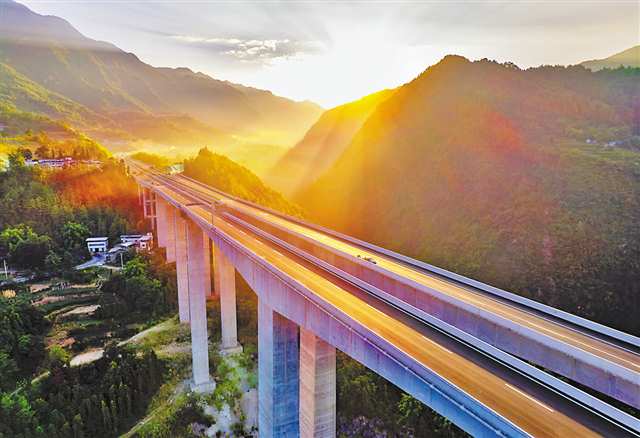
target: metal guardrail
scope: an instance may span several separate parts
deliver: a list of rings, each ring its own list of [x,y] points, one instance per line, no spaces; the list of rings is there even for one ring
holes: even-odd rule
[[[469,334],[431,315],[364,281],[306,252],[299,249],[293,245],[266,232],[229,213],[222,213],[226,218],[249,230],[253,233],[279,246],[322,269],[396,308],[405,314],[472,348],[487,357],[501,364],[538,383],[586,409],[623,428],[628,432],[640,437],[640,420],[573,386]]]
[[[518,295],[452,272],[420,261],[335,231],[282,213],[226,193],[184,175],[179,175],[179,177],[238,202],[300,225],[331,236],[343,241],[383,255],[388,258],[401,262],[405,266],[407,265],[470,287],[506,301],[534,311],[538,314],[569,323],[573,326],[578,327],[612,340],[614,344],[621,343],[640,350],[640,338],[595,322]]]
[[[433,328],[506,367],[558,394],[570,401],[608,421],[630,434],[640,437],[640,420],[573,386],[449,324],[434,317],[379,289],[280,239],[241,219],[227,211],[222,214],[228,219],[294,254],[390,305],[407,315]],[[327,233],[360,246],[371,247],[377,252],[385,250],[313,224],[311,224],[227,194],[200,182],[184,176],[179,176],[222,196],[316,230]],[[455,276],[474,283],[470,285],[476,288],[475,283],[500,291],[501,290],[443,270],[453,277],[447,277],[459,282]],[[401,260],[405,258],[418,265],[422,263],[404,256],[388,251],[393,257]],[[192,198],[203,198],[212,203],[212,196],[200,193],[196,196],[190,193]],[[180,191],[184,193],[192,189],[183,187]],[[164,179],[165,175],[155,175]],[[172,179],[171,184],[177,183]],[[437,270],[441,268],[431,267]]]

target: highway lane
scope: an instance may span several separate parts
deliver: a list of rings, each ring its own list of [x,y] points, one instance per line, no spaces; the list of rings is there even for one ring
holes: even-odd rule
[[[339,312],[361,324],[405,353],[422,366],[433,371],[533,436],[547,437],[588,436],[615,436],[618,431],[608,428],[590,414],[573,406],[564,399],[533,384],[529,380],[518,374],[492,363],[467,347],[453,341],[399,312],[390,306],[372,298],[345,281],[334,277],[281,248],[275,248],[273,244],[217,216],[213,218],[208,206],[192,205],[187,209],[202,223],[207,223],[286,275],[294,279]],[[182,194],[174,192],[168,187],[155,187],[183,205],[190,205],[190,200]]]
[[[266,221],[323,244],[333,249],[355,257],[372,257],[376,262],[376,267],[380,268],[429,288],[435,289],[452,297],[523,326],[623,367],[640,376],[640,355],[628,350],[589,335],[538,314],[504,302],[479,291],[452,281],[448,281],[436,275],[431,275],[379,254],[333,237],[270,213],[226,197],[187,178],[177,175],[169,178],[182,187],[200,194],[206,198],[222,200],[233,209],[260,217]]]

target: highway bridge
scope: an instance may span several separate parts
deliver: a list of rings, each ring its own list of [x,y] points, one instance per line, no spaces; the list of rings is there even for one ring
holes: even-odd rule
[[[244,201],[182,175],[168,175],[133,160],[125,160],[139,186],[145,215],[154,223],[159,247],[165,248],[168,262],[176,262],[180,321],[191,324],[194,391],[211,391],[215,385],[209,374],[206,298],[220,299],[222,328],[221,350],[224,355],[242,350],[237,339],[235,271],[239,272],[258,296],[259,433],[261,437],[302,436],[334,437],[336,433],[336,385],[335,350],[339,349],[446,417],[474,436],[640,436],[640,419],[628,413],[640,410],[640,339],[581,318],[341,234]]]

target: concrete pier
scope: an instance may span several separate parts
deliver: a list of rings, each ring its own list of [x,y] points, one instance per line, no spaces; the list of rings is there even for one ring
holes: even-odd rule
[[[175,220],[176,211],[175,207],[167,203],[166,206],[167,221],[166,234],[166,259],[168,263],[176,262],[176,218]]]
[[[149,197],[150,193],[149,189],[143,187],[142,190],[142,198],[143,212],[143,216],[144,218],[148,218],[150,216],[149,211],[149,206],[148,208],[149,202]]]
[[[165,248],[167,247],[167,239],[168,217],[168,211],[169,207],[168,203],[164,200],[162,198],[158,197],[156,201],[157,217],[157,241],[158,247]]]
[[[272,310],[261,298],[258,307],[259,366],[259,387],[258,391],[259,403],[259,429],[261,438],[282,437],[296,437],[300,436],[299,415],[299,350],[298,325]]]
[[[216,282],[219,286],[219,295],[221,307],[221,335],[222,333],[221,352],[228,354],[242,351],[242,348],[238,342],[237,335],[237,313],[236,294],[235,269],[233,265],[222,251],[215,251],[215,269]]]
[[[334,347],[317,337],[313,332],[300,328],[300,437],[334,438],[336,434],[336,351]]]
[[[187,257],[189,292],[190,327],[191,331],[192,363],[193,378],[191,384],[192,390],[199,392],[209,392],[215,390],[215,383],[211,378],[209,372],[208,339],[206,305],[205,284],[211,281],[209,277],[205,278],[206,271],[205,266],[204,244],[205,236],[199,226],[191,221],[188,221],[186,229],[187,239]]]
[[[187,253],[187,244],[186,233],[187,221],[181,215],[180,210],[174,209],[175,239],[175,247],[176,267],[178,295],[179,317],[181,323],[185,323],[189,322],[189,276],[187,262],[188,258]]]
[[[204,284],[205,290],[205,297],[209,297],[212,295],[211,274],[211,266],[212,262],[211,253],[211,243],[209,237],[205,234],[203,238],[203,267],[204,271],[203,275],[206,280]]]

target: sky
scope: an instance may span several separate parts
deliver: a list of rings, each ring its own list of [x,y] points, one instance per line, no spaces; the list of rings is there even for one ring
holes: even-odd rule
[[[298,100],[311,100],[327,108],[350,101],[379,90],[398,86],[409,81],[448,54],[458,54],[473,59],[490,58],[501,62],[510,61],[524,68],[544,64],[574,64],[585,60],[605,57],[638,44],[640,40],[640,1],[485,1],[481,0],[459,1],[373,0],[365,1],[307,0],[271,1],[219,0],[165,1],[26,0],[21,2],[37,12],[63,17],[87,37],[110,42],[155,66],[187,67],[216,78],[270,90],[276,94]]]

